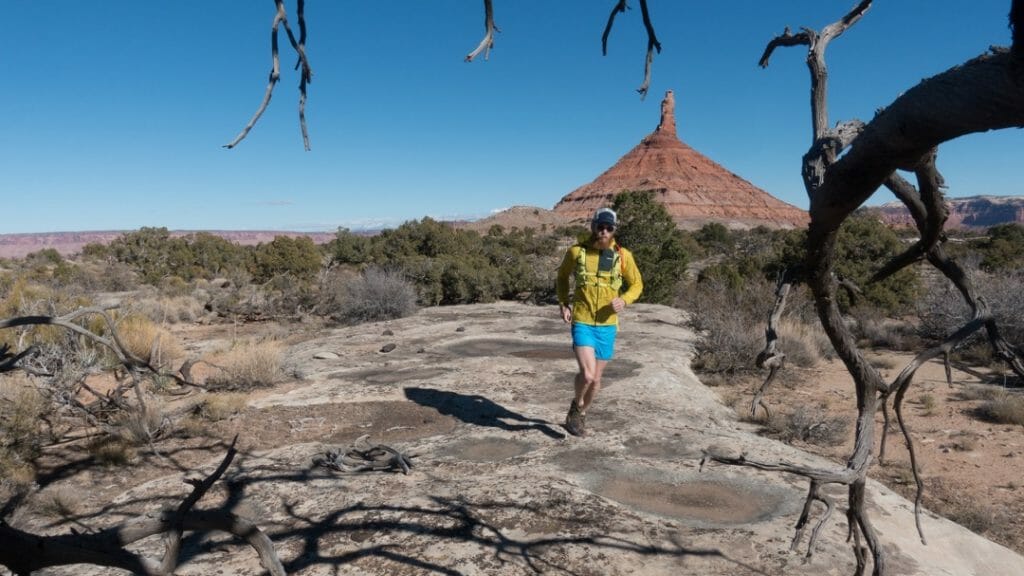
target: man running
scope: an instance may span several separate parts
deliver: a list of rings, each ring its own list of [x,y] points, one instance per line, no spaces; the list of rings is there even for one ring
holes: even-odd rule
[[[567,323],[572,322],[573,348],[579,368],[575,381],[575,395],[566,417],[565,428],[572,435],[581,436],[586,433],[585,424],[586,413],[600,389],[603,370],[613,355],[618,322],[618,313],[637,300],[643,289],[642,279],[631,252],[616,243],[614,237],[617,221],[616,213],[608,208],[601,208],[595,213],[591,222],[591,235],[587,240],[569,248],[559,268],[556,287],[561,317]],[[570,304],[569,293],[570,277],[574,278],[575,290]]]

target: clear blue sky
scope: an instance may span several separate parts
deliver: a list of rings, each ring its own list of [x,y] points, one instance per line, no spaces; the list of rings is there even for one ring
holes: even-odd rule
[[[5,4],[5,31],[0,36],[0,191],[5,204],[0,233],[127,229],[158,225],[174,229],[258,229],[318,231],[391,225],[420,217],[475,218],[512,205],[551,207],[564,195],[600,174],[656,126],[663,92],[675,90],[679,135],[690,145],[775,196],[804,208],[808,205],[800,179],[800,158],[809,145],[808,75],[802,47],[777,50],[767,71],[755,65],[766,43],[786,26],[820,28],[850,10],[855,0],[812,0],[705,2],[649,0],[662,51],[655,59],[650,96],[642,102],[633,90],[641,83],[645,44],[639,5],[618,18],[606,58],[600,53],[600,36],[614,0],[494,0],[499,33],[489,61],[462,62],[483,33],[483,3],[477,0],[308,1],[309,53],[314,72],[307,109],[312,151],[303,151],[297,119],[297,74],[282,35],[283,78],[263,119],[235,150],[223,149],[248,120],[262,97],[270,65],[269,32],[274,6],[270,0],[82,1],[33,0]],[[1007,0],[878,0],[865,18],[829,47],[831,121],[866,118],[917,82],[1009,40]],[[1024,133],[1014,130],[965,138],[940,149],[940,164],[953,196],[1024,194],[1012,167],[1020,160]],[[870,203],[892,200],[882,191]]]

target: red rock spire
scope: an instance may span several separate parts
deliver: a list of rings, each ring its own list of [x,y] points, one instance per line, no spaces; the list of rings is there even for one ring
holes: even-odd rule
[[[655,132],[673,136],[677,136],[676,127],[676,123],[674,113],[674,95],[672,90],[668,90],[661,104],[661,120]]]

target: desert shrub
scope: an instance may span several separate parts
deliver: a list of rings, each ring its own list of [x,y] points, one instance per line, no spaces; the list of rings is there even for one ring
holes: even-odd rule
[[[693,237],[697,244],[703,248],[706,252],[716,254],[726,254],[731,253],[735,243],[735,235],[724,225],[717,222],[708,222],[693,233]]]
[[[663,205],[654,200],[653,192],[649,191],[624,192],[616,196],[612,208],[618,213],[619,223],[616,233],[617,242],[632,252],[643,279],[644,289],[640,299],[645,302],[669,304],[675,296],[681,283],[684,279],[689,261],[684,234],[679,230]]]
[[[865,304],[886,315],[895,316],[912,309],[920,288],[920,283],[917,269],[913,267],[906,268],[880,282],[867,282],[879,267],[904,250],[905,246],[894,231],[879,220],[870,216],[856,215],[843,222],[837,237],[835,254],[836,262],[836,273],[852,281],[863,291],[856,299],[858,304]],[[839,290],[839,303],[844,310],[854,304],[853,300],[845,290]]]
[[[985,420],[998,423],[1024,426],[1024,395],[1007,392],[1003,392],[984,402],[976,409],[976,414]]]
[[[845,439],[849,426],[849,420],[845,418],[836,416],[829,416],[822,408],[799,406],[791,412],[782,414],[773,414],[766,424],[766,434],[786,442],[797,440],[823,446],[832,446],[841,444]]]
[[[764,345],[763,328],[774,300],[774,288],[766,282],[752,283],[739,290],[729,290],[717,281],[710,280],[690,286],[682,297],[684,307],[690,311],[689,324],[700,333],[693,364],[695,369],[706,372],[738,372],[755,370],[754,360]]]
[[[890,318],[880,315],[878,309],[868,305],[859,305],[849,310],[849,316],[852,320],[852,332],[858,339],[861,345],[896,350],[912,350],[918,341],[916,337],[917,331],[915,327],[901,320]]]
[[[100,465],[110,467],[128,465],[133,461],[136,455],[135,449],[127,442],[120,437],[104,435],[93,440],[87,444],[87,450],[94,462]]]
[[[277,382],[282,375],[283,345],[277,341],[268,340],[259,342],[249,341],[238,341],[230,349],[215,356],[209,363],[219,368],[221,372],[210,377],[207,382],[214,388],[232,390],[241,390],[268,386]]]
[[[311,281],[322,266],[322,257],[319,250],[310,238],[306,237],[293,238],[286,236],[277,236],[271,242],[258,245],[254,251],[254,263],[251,271],[255,282],[266,282],[277,276],[285,276],[302,281]]]
[[[357,276],[342,280],[339,289],[328,305],[332,308],[324,311],[342,321],[354,324],[364,322],[388,320],[404,317],[415,312],[417,295],[414,287],[399,271],[372,267],[365,270]]]
[[[924,393],[918,399],[918,401],[921,406],[923,415],[930,416],[934,414],[937,407],[937,402],[935,396],[929,393]]]
[[[995,272],[1018,271],[1024,267],[1024,226],[1016,223],[1011,223],[992,227],[987,230],[985,241],[972,243],[972,247],[979,251],[982,256],[980,264],[981,268],[989,272]]]
[[[145,408],[139,407],[134,407],[117,415],[114,422],[119,438],[132,447],[145,445],[168,433],[172,421],[166,416],[162,406],[152,399],[146,403]]]
[[[182,277],[175,275],[162,278],[158,284],[160,293],[169,297],[179,297],[188,294],[191,290],[191,285]]]
[[[163,324],[188,323],[193,322],[204,315],[204,305],[194,293],[173,297],[165,296],[158,296],[144,297],[135,301],[132,307],[134,311],[157,323]]]
[[[799,367],[815,367],[823,358],[830,358],[835,354],[832,345],[820,324],[816,321],[806,322],[798,318],[784,317],[780,321],[777,331],[779,338],[777,348],[786,355],[786,362]]]
[[[15,488],[23,487],[32,480],[34,475],[30,463],[39,453],[46,433],[43,427],[43,417],[50,410],[50,402],[34,386],[26,376],[19,374],[6,374],[0,382],[0,481]]]
[[[974,384],[961,387],[957,393],[957,397],[962,400],[973,401],[977,401],[981,400],[985,401],[994,400],[1001,397],[1005,392],[1002,388],[987,384]]]
[[[116,327],[120,341],[128,352],[134,356],[155,366],[165,366],[170,360],[183,356],[184,352],[180,344],[169,331],[159,326],[147,317],[137,313],[132,313],[116,321]]]
[[[240,393],[212,393],[204,396],[201,402],[197,404],[194,411],[195,415],[206,420],[213,421],[218,421],[226,419],[233,415],[241,412],[245,409],[247,401],[247,395]]]
[[[367,236],[355,234],[344,228],[339,228],[334,239],[323,246],[323,249],[330,258],[332,263],[361,265],[370,262],[372,258],[371,251],[373,240]]]
[[[60,486],[48,489],[36,495],[33,501],[33,508],[42,515],[59,519],[68,519],[77,515],[81,507],[82,495],[68,487]]]
[[[1020,348],[1024,345],[1024,292],[1019,289],[1024,281],[1024,272],[1005,272],[993,274],[973,269],[970,273],[977,293],[986,303],[999,328],[1000,334],[1010,343]],[[918,312],[920,320],[918,329],[920,336],[932,342],[942,341],[967,323],[971,316],[970,310],[960,293],[949,282],[940,287],[926,292],[919,301]],[[974,360],[987,363],[990,357],[990,352],[985,331],[981,330],[972,334],[963,346],[967,355]]]

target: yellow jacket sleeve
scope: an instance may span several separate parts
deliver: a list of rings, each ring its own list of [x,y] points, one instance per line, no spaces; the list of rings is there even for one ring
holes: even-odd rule
[[[568,249],[558,270],[556,285],[556,293],[558,301],[560,305],[567,305],[571,304],[569,291],[570,287],[570,279],[575,270],[578,247],[573,246]]]
[[[643,284],[641,275],[632,253],[628,250],[624,248],[620,248],[621,257],[624,265],[623,274],[623,281],[627,286],[627,290],[619,296],[628,304],[634,303],[640,296],[643,290]]]

